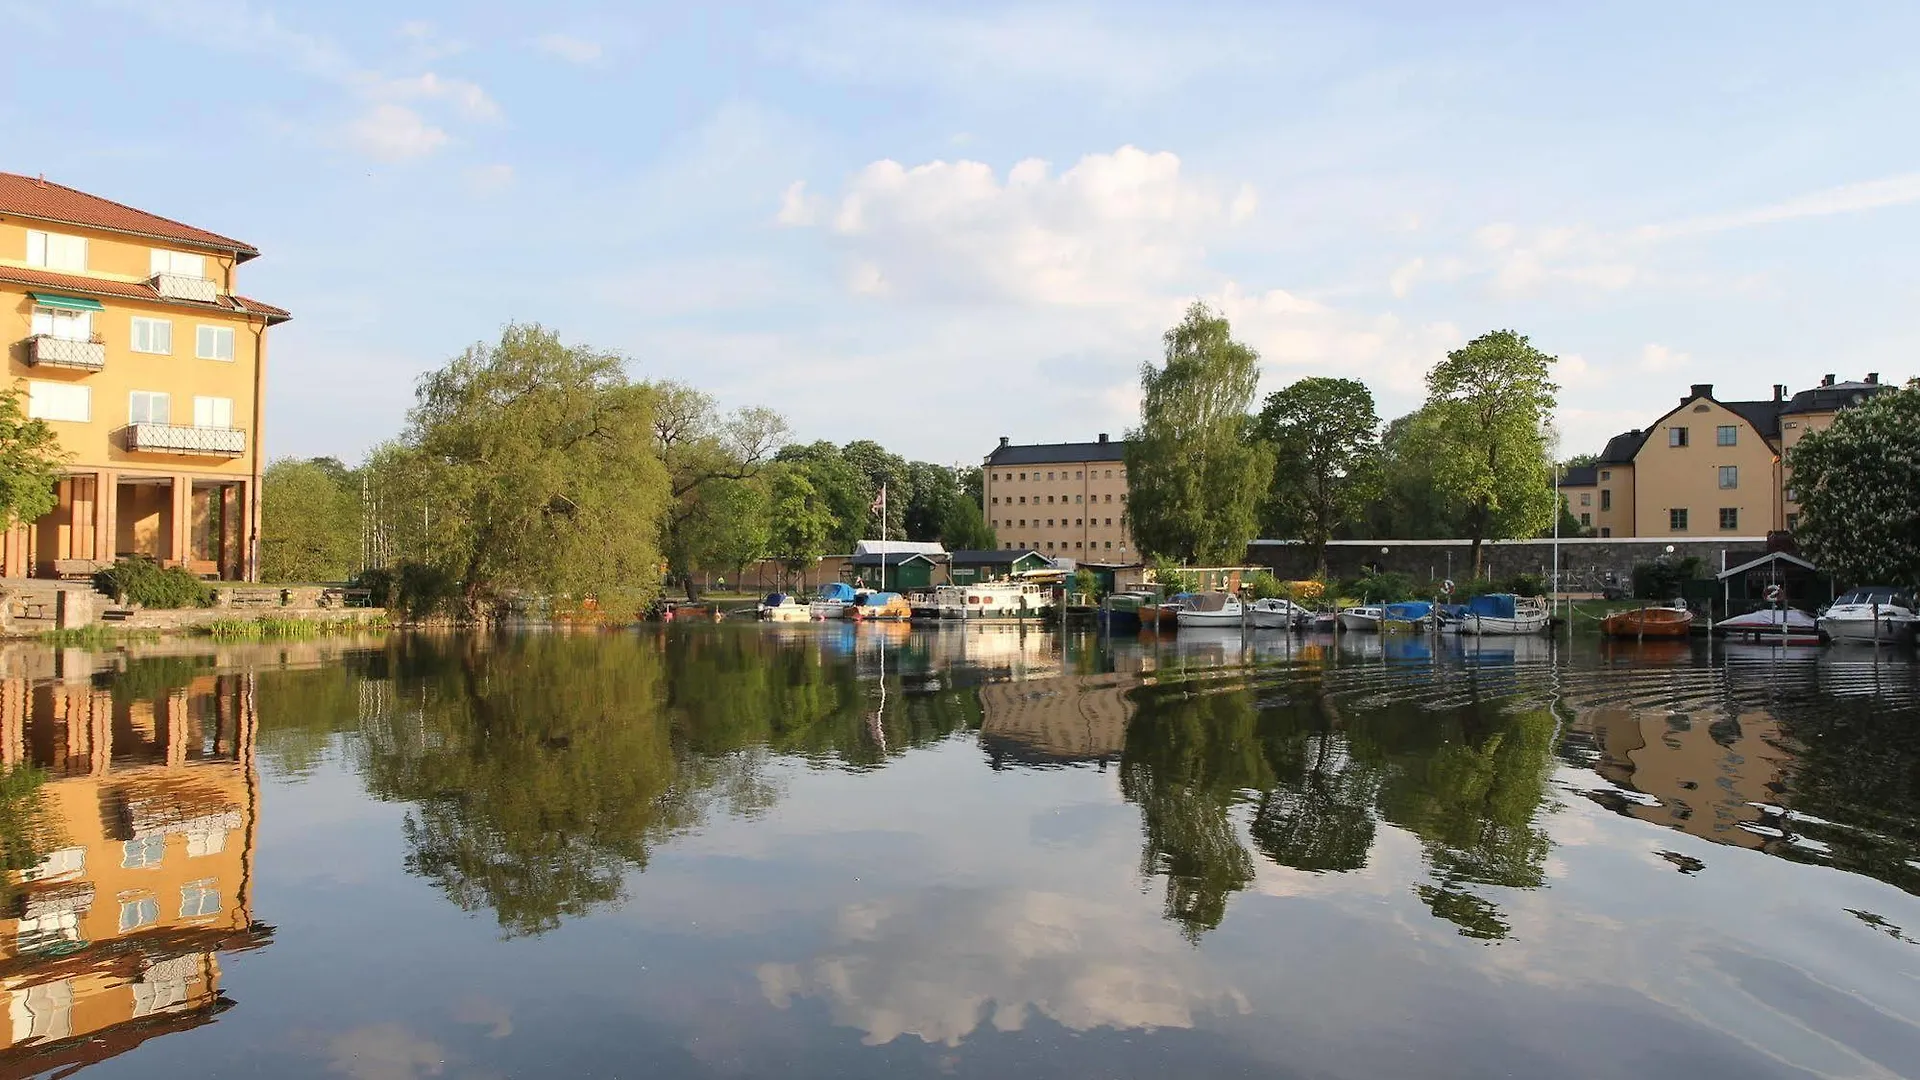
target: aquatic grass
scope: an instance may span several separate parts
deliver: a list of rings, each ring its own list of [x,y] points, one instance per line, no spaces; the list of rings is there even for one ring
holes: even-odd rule
[[[269,616],[250,619],[219,619],[199,627],[201,633],[218,640],[236,641],[251,640],[290,640],[311,639],[388,628],[384,619],[303,619]]]
[[[85,626],[39,632],[34,638],[38,643],[51,648],[110,648],[125,644],[157,641],[162,637],[158,631],[120,628],[103,624],[93,624]]]

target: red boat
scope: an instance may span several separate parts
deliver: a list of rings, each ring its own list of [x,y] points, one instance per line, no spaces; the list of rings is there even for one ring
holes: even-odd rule
[[[1617,611],[1604,618],[1601,625],[1602,632],[1607,636],[1621,638],[1676,638],[1689,636],[1692,628],[1693,612],[1682,606],[1659,606]]]

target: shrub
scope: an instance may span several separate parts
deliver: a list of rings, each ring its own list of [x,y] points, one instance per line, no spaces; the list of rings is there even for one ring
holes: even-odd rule
[[[1545,578],[1537,574],[1520,573],[1515,575],[1506,582],[1506,591],[1521,596],[1544,596],[1548,587]]]
[[[1684,583],[1700,577],[1703,566],[1702,560],[1695,555],[1678,560],[1663,560],[1636,564],[1632,571],[1633,593],[1635,598],[1651,600],[1670,600],[1682,594]]]
[[[1256,599],[1278,598],[1287,595],[1287,586],[1268,571],[1262,570],[1247,576],[1243,582],[1243,591]]]
[[[407,562],[394,567],[366,569],[353,580],[354,587],[369,589],[373,603],[409,619],[422,619],[438,615],[455,616],[463,614],[464,597],[459,583],[446,570],[428,564]]]
[[[1411,578],[1407,575],[1394,572],[1376,574],[1370,573],[1340,582],[1338,591],[1342,597],[1359,597],[1371,603],[1392,603],[1413,599],[1415,592]]]
[[[96,574],[94,587],[116,597],[119,601],[156,609],[170,609],[212,606],[215,594],[212,587],[182,567],[162,567],[146,559],[121,560]]]

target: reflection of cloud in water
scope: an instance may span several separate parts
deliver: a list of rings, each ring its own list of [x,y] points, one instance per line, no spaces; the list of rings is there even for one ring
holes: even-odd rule
[[[434,1041],[417,1036],[397,1023],[382,1023],[350,1030],[335,1037],[329,1045],[333,1069],[357,1080],[403,1080],[442,1075],[445,1063],[443,1049]]]
[[[795,997],[826,997],[835,1023],[865,1030],[867,1044],[880,1045],[908,1033],[928,1042],[956,1045],[988,1018],[999,1031],[1021,1030],[1031,1010],[1070,1029],[1193,1027],[1196,1013],[1226,1008],[1245,1014],[1249,1004],[1150,909],[1055,893],[940,889],[844,908],[836,928],[837,947],[807,964],[765,964],[758,971],[763,992],[774,1005],[785,1009]]]

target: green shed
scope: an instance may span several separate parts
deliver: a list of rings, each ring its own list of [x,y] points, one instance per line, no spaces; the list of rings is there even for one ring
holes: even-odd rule
[[[849,562],[849,571],[870,588],[879,588],[883,582],[881,571],[884,559],[884,586],[889,591],[905,591],[926,589],[932,587],[939,565],[934,558],[919,552],[889,552],[856,555]]]
[[[1018,573],[1051,568],[1052,562],[1039,552],[1027,549],[977,549],[953,551],[950,556],[952,581],[958,585],[1005,579]]]

